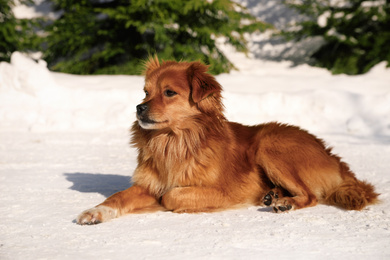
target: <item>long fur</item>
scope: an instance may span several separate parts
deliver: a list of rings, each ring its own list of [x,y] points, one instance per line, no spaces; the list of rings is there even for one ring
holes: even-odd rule
[[[271,206],[276,213],[312,206],[323,203],[351,210],[360,210],[370,204],[376,204],[378,195],[371,184],[357,179],[346,163],[342,162],[340,157],[334,155],[321,139],[297,127],[273,122],[254,126],[247,126],[227,121],[223,113],[221,87],[214,77],[207,73],[207,67],[199,62],[178,62],[168,61],[160,63],[155,56],[146,61],[145,78],[145,100],[137,108],[137,120],[132,127],[132,145],[138,149],[138,166],[133,176],[133,186],[126,190],[115,194],[93,209],[84,212],[77,218],[78,224],[93,224],[105,221],[113,217],[107,215],[107,207],[113,209],[116,217],[128,213],[158,210],[170,210],[176,212],[203,212],[221,210],[246,205]],[[99,207],[106,211],[99,212]]]

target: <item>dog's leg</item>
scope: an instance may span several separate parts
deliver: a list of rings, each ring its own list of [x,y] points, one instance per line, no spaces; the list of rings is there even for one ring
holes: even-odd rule
[[[278,213],[301,208],[315,206],[318,202],[317,198],[304,182],[301,177],[307,175],[302,172],[302,175],[298,174],[296,168],[291,167],[292,163],[288,163],[275,159],[269,160],[264,164],[264,173],[275,186],[276,187],[263,196],[262,203],[263,205],[272,207],[274,211]]]
[[[233,200],[226,196],[223,192],[219,190],[214,188],[198,187],[179,187],[171,190],[165,194],[162,198],[162,204],[166,209],[171,210],[176,213],[185,213],[206,212],[215,211],[219,209],[229,208],[235,204]]]
[[[318,203],[318,199],[312,189],[316,189],[317,195],[321,188],[320,177],[315,177],[333,170],[331,162],[316,145],[305,145],[311,149],[309,154],[312,158],[308,158],[308,151],[304,152],[297,148],[300,144],[293,142],[289,144],[289,140],[280,139],[273,137],[271,138],[263,138],[261,147],[258,151],[256,160],[260,166],[264,169],[263,173],[275,187],[274,189],[265,194],[262,201],[264,205],[272,207],[276,213],[297,209],[314,206]]]
[[[93,208],[87,210],[81,213],[76,219],[77,223],[82,225],[87,224],[96,224],[101,223],[128,213],[151,212],[165,209],[159,204],[157,199],[153,196],[149,194],[147,190],[139,186],[133,186],[125,190],[117,193],[116,193],[108,198],[102,203]]]

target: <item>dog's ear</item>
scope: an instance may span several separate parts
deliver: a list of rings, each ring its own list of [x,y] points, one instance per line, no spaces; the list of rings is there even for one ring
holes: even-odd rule
[[[191,92],[192,100],[197,103],[206,98],[214,93],[221,92],[222,89],[220,85],[213,76],[207,73],[208,68],[209,67],[199,62],[193,62],[187,70],[187,74],[189,83],[191,87]]]
[[[144,74],[147,77],[151,72],[160,67],[160,63],[158,59],[157,55],[153,55],[155,56],[151,56],[145,61],[144,66],[143,76]]]

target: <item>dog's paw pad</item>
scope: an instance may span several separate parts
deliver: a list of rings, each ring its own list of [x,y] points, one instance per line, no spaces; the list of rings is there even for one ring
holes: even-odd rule
[[[263,198],[263,202],[266,206],[270,206],[272,203],[272,197],[268,194]]]
[[[263,200],[263,204],[267,206],[271,206],[271,204],[274,204],[272,203],[276,201],[274,199],[278,200],[277,199],[279,198],[278,194],[273,191],[270,191],[269,193],[264,196]]]
[[[288,211],[292,209],[292,205],[284,205],[282,206],[277,206],[273,207],[273,210],[275,213],[284,212]]]

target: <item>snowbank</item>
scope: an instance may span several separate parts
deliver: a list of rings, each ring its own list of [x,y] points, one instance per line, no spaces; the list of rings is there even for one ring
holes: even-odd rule
[[[36,62],[24,56],[16,51],[11,58],[11,64],[0,62],[0,129],[4,129],[16,131],[67,131],[108,130],[128,126],[133,117],[134,106],[128,106],[138,102],[141,98],[139,88],[142,89],[143,79],[139,77],[125,76],[113,76],[109,77],[101,76],[87,76],[83,77],[60,74],[49,72],[44,61]]]
[[[227,116],[230,120],[248,124],[256,124],[269,121],[279,121],[298,125],[317,133],[345,133],[357,135],[375,135],[379,136],[390,135],[390,74],[383,63],[378,65],[368,74],[361,76],[332,76],[326,70],[310,67],[306,65],[291,68],[289,63],[264,62],[254,59],[246,59],[226,48],[225,52],[229,50],[240,70],[216,77],[225,89],[224,95]],[[135,117],[135,107],[143,98],[143,78],[138,76],[75,76],[49,72],[44,61],[36,62],[15,51],[10,64],[2,62],[0,66],[0,129],[16,131],[105,131],[128,128]]]

